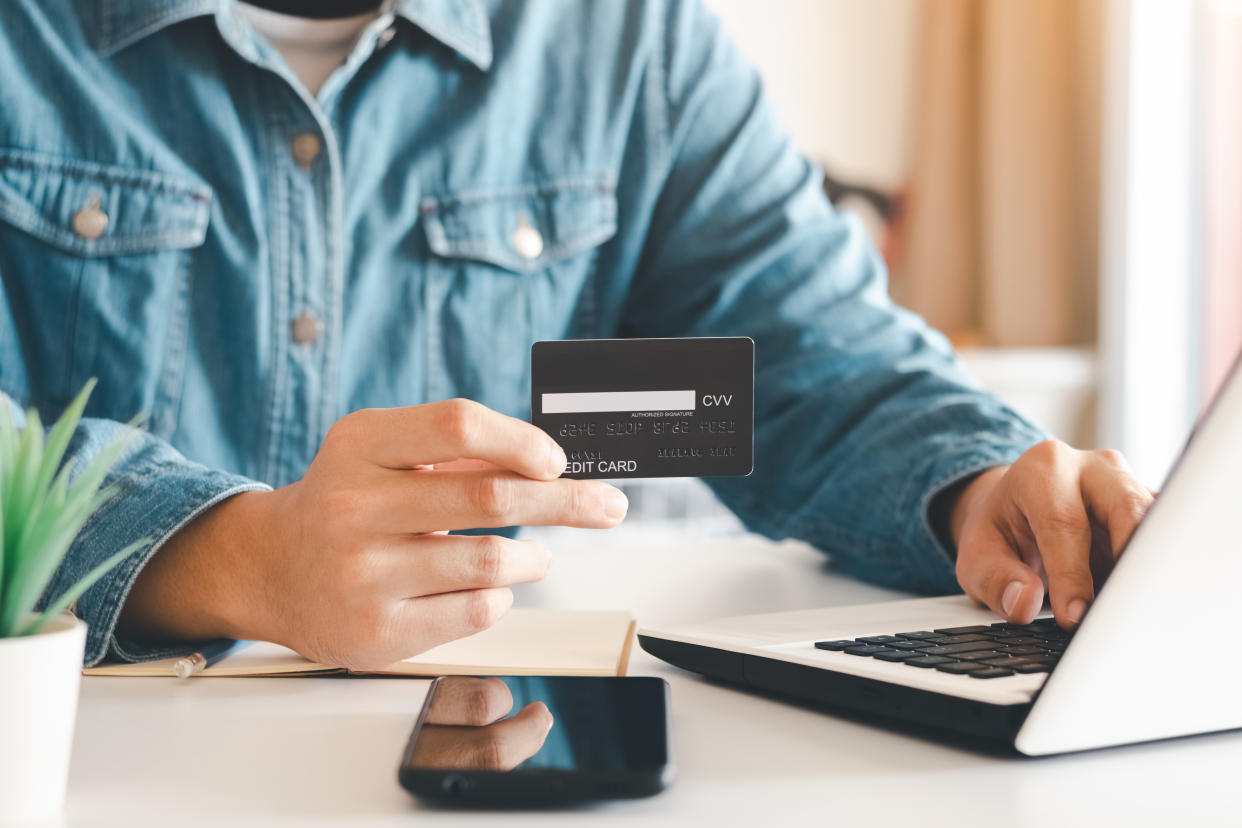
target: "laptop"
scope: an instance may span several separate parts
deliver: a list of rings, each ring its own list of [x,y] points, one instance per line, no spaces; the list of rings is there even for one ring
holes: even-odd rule
[[[1103,588],[1073,634],[1062,631],[1046,613],[1030,625],[1007,624],[963,595],[748,616],[638,631],[641,648],[662,660],[713,679],[825,706],[1002,744],[1030,757],[1242,728],[1242,660],[1227,643],[1242,622],[1242,369],[1237,365],[1192,434],[1158,498],[1132,536]]]

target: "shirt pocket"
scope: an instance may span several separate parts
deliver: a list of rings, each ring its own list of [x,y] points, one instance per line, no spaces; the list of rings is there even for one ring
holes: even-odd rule
[[[192,178],[17,150],[0,150],[0,275],[5,287],[4,301],[13,324],[0,334],[0,380],[11,395],[50,411],[58,410],[92,376],[100,380],[87,412],[92,415],[126,420],[145,412],[152,432],[167,437],[174,428],[187,352],[190,251],[204,243],[212,200],[211,189]]]
[[[431,256],[427,282],[428,337],[428,399],[467,396],[513,416],[526,416],[529,408],[529,353],[533,341],[594,335],[598,289],[595,278],[600,247],[617,233],[617,205],[612,175],[555,181],[515,189],[471,189],[421,200],[420,215]]]

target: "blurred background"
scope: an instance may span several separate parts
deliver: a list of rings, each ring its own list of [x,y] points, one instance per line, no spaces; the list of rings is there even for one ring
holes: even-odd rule
[[[827,191],[840,208],[858,211],[889,263],[893,297],[948,333],[979,380],[1059,436],[1081,447],[1112,447],[1125,451],[1143,481],[1158,487],[1196,417],[1227,370],[1242,339],[1242,0],[764,0],[706,0],[763,76],[767,91],[804,153],[825,167]],[[638,520],[697,519],[719,530],[731,522],[698,482],[648,482],[627,486]]]

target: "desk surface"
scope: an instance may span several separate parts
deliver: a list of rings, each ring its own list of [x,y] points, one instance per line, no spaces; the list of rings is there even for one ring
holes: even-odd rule
[[[438,825],[442,824],[567,825],[631,821],[636,824],[739,824],[761,820],[778,824],[889,824],[1034,826],[1095,824],[1138,825],[1242,824],[1237,774],[1242,764],[1242,734],[1224,734],[1040,760],[998,758],[722,687],[669,667],[635,648],[630,675],[661,675],[671,684],[677,781],[661,797],[556,813],[485,814],[423,811],[394,781],[397,761],[426,689],[426,680],[373,678],[164,680],[91,677],[83,683],[66,818],[69,825],[257,824]],[[559,529],[544,533],[558,556],[547,582],[519,589],[518,603],[528,606],[630,608],[642,624],[663,624],[718,616],[883,600],[897,595],[826,572],[821,555],[805,547],[746,538],[704,540],[623,528],[603,535]]]

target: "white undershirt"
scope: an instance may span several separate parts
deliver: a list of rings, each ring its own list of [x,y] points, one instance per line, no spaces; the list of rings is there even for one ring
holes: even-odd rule
[[[312,95],[317,95],[326,79],[342,65],[353,49],[363,31],[381,15],[378,10],[346,18],[332,19],[311,19],[275,12],[239,1],[238,9],[258,33],[264,37],[282,56],[290,68]]]

